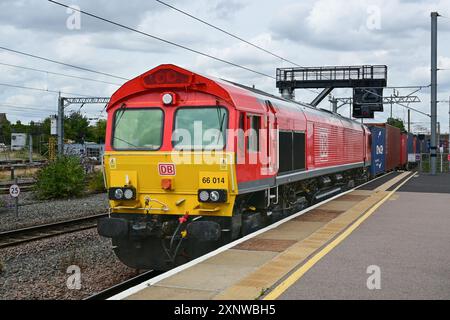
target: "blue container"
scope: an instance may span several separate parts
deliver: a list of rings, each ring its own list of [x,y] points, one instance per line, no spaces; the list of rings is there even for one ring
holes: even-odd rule
[[[371,166],[370,170],[371,176],[376,176],[380,174],[385,172],[385,159],[386,153],[385,155],[386,147],[385,145],[386,141],[386,133],[385,128],[381,127],[369,127],[372,135],[371,156]]]
[[[421,144],[422,140],[419,140],[417,136],[416,138],[416,151],[415,149],[416,154],[420,154],[421,152]]]
[[[413,154],[415,153],[414,146],[414,135],[412,133],[408,133],[407,136],[407,153],[409,154]]]

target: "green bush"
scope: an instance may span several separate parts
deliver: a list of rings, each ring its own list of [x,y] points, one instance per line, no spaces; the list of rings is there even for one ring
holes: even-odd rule
[[[89,191],[96,193],[102,193],[106,191],[104,183],[103,173],[102,171],[98,171],[89,175],[89,183],[88,185]]]
[[[35,191],[38,198],[43,199],[65,198],[72,197],[76,197],[82,195],[85,189],[85,181],[86,175],[84,169],[80,163],[79,158],[66,156],[57,158],[57,160],[48,164],[48,165],[38,172],[37,177],[37,182],[35,186]]]

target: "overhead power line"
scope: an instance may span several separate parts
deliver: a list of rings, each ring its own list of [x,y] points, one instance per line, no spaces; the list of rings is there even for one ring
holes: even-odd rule
[[[14,68],[19,68],[21,69],[50,74],[66,77],[78,79],[83,80],[96,82],[120,86],[120,84],[105,81],[94,79],[81,77],[77,76],[54,72],[46,70],[39,69],[28,67],[10,64],[4,63],[0,63],[0,65],[1,65]]]
[[[165,43],[197,54],[220,62],[254,73],[257,74],[274,79],[275,81],[275,77],[259,71],[250,68],[245,66],[240,65],[236,63],[225,60],[186,46],[162,38],[139,30],[111,20],[76,8],[71,7],[68,5],[52,0],[47,0],[50,2],[61,6],[81,13],[86,15],[108,23],[140,34]]]
[[[184,11],[162,1],[158,0],[155,0],[158,2],[170,8],[183,14],[208,26],[226,34],[245,43],[273,56],[294,65],[299,67],[303,67],[302,66],[296,63],[274,53],[253,43],[227,31],[210,23]],[[307,90],[316,94],[320,93],[316,90],[311,89],[307,89]]]
[[[21,105],[8,104],[4,103],[6,104],[1,103],[0,106],[1,106],[18,109],[23,110],[30,110],[41,111],[45,111],[56,112],[56,105],[54,110],[52,109],[44,109],[36,107],[35,108],[31,107],[25,107]]]
[[[0,83],[0,87],[1,86],[16,88],[30,90],[45,92],[53,93],[58,94],[60,93],[70,95],[85,97],[89,97],[86,95],[80,94],[67,92],[51,90],[47,89],[38,88],[23,86],[10,84]]]
[[[242,38],[234,34],[214,25],[189,13],[178,8],[165,2],[159,0],[155,0],[165,6],[183,14],[208,26],[228,35],[249,45],[273,56],[296,66],[302,67],[300,65],[270,51],[249,41]]]
[[[18,54],[26,56],[31,57],[49,62],[81,70],[106,76],[128,81],[129,79],[122,77],[103,72],[98,71],[66,63],[47,58],[39,56],[8,48],[1,46],[0,45],[0,49]]]

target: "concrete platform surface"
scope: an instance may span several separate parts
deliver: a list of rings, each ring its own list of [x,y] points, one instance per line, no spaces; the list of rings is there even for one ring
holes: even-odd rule
[[[419,175],[410,179],[391,199],[387,201],[344,240],[336,247],[319,261],[281,295],[278,299],[450,299],[450,175],[444,174],[435,177],[427,175]]]
[[[371,187],[366,190],[358,189],[310,209],[306,212],[270,229],[262,232],[223,251],[192,266],[187,267],[176,273],[169,273],[160,280],[149,285],[141,284],[138,290],[132,290],[120,297],[127,299],[184,299],[188,300],[197,299],[259,299],[272,287],[321,248],[331,241],[368,210],[389,194],[386,190],[396,183],[411,176],[410,172],[389,174],[389,179],[384,177],[378,181],[371,182]]]

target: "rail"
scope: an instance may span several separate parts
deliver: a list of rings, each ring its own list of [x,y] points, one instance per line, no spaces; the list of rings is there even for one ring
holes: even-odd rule
[[[98,218],[105,217],[109,214],[103,213],[80,218],[53,223],[29,227],[8,231],[0,232],[0,248],[3,248],[13,246],[27,242],[38,240],[64,234],[76,232],[96,227]]]
[[[137,285],[161,274],[162,272],[150,270],[118,284],[104,290],[88,297],[83,300],[105,300],[117,294]]]

